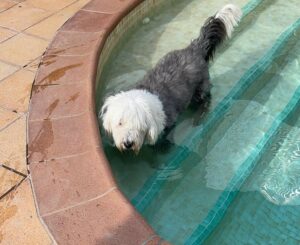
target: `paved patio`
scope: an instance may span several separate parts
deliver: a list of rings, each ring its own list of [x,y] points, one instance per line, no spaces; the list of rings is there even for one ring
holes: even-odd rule
[[[27,166],[26,159],[26,123],[28,112],[29,99],[33,82],[40,58],[59,27],[76,12],[90,0],[1,0],[0,3],[0,214],[0,244],[52,244],[52,240],[38,218],[31,188],[30,177]]]

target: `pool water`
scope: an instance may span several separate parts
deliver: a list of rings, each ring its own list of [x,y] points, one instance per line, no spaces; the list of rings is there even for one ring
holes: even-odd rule
[[[300,9],[298,0],[237,0],[232,2],[243,8],[244,15],[232,38],[219,48],[210,67],[211,80],[213,85],[211,105],[208,112],[200,115],[197,111],[188,110],[180,117],[176,126],[167,137],[170,144],[156,147],[144,146],[139,155],[117,152],[103,133],[104,148],[118,183],[123,192],[161,237],[175,244],[300,244],[300,84]],[[207,17],[212,15],[228,1],[216,0],[168,0],[160,10],[149,15],[148,20],[138,24],[134,31],[123,40],[118,51],[107,64],[100,79],[103,85],[98,93],[101,98],[108,94],[122,90],[135,83],[165,54],[171,50],[183,48],[198,35],[201,26]],[[99,108],[104,100],[100,99]]]

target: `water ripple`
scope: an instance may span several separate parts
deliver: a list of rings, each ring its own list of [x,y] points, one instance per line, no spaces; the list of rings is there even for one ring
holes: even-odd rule
[[[300,205],[300,132],[293,128],[287,136],[284,131],[279,135],[279,139],[276,143],[271,146],[271,151],[274,156],[268,167],[264,170],[259,178],[261,181],[260,186],[260,190],[263,195],[269,200],[274,203],[280,205]]]

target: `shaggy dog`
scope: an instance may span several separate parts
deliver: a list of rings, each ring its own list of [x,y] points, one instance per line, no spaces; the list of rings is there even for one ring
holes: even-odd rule
[[[189,46],[183,49],[170,52],[163,57],[153,69],[148,72],[142,80],[131,89],[127,91],[123,91],[111,96],[106,99],[100,113],[105,131],[112,135],[115,145],[120,151],[125,150],[132,150],[138,153],[143,144],[147,143],[151,145],[155,144],[160,134],[167,129],[174,125],[179,114],[191,104],[203,105],[210,97],[210,85],[208,65],[209,61],[212,60],[216,47],[232,34],[233,29],[240,20],[242,13],[240,9],[234,5],[230,4],[223,7],[215,16],[208,18],[201,30],[199,38],[193,40]]]

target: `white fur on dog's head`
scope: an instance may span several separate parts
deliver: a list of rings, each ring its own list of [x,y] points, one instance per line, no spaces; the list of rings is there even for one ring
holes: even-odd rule
[[[121,151],[126,149],[126,142],[130,142],[134,144],[130,148],[137,153],[140,149],[145,141],[150,144],[155,144],[159,135],[163,130],[165,126],[166,116],[163,110],[163,105],[157,96],[145,90],[140,90],[136,89],[123,92],[121,92],[106,99],[101,111],[101,117],[103,121],[103,126],[106,131],[107,132],[112,135],[116,146]]]

